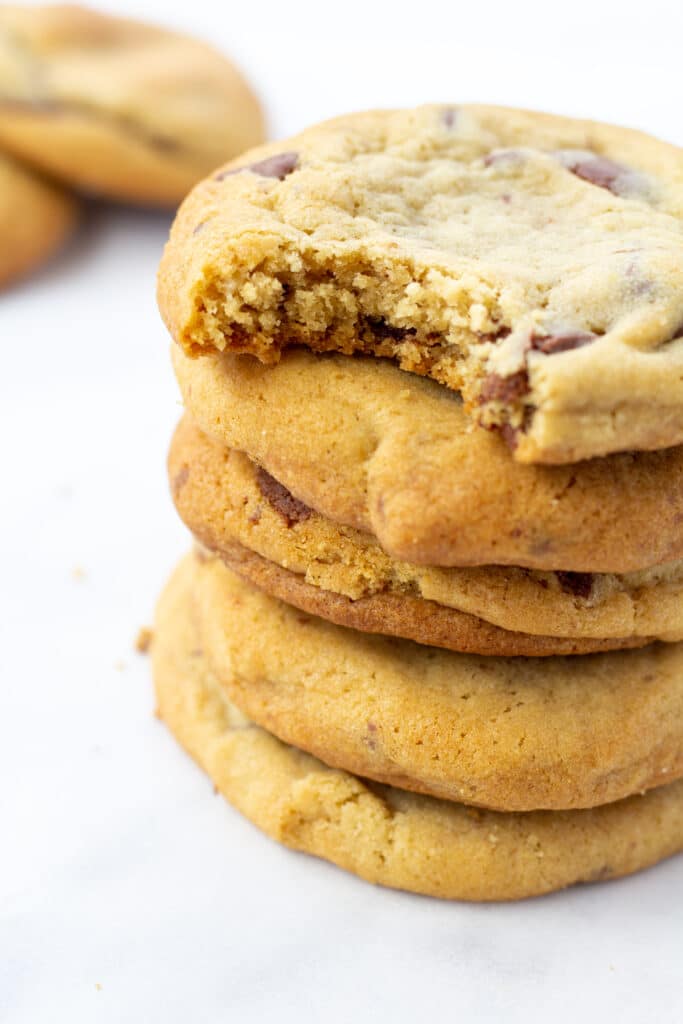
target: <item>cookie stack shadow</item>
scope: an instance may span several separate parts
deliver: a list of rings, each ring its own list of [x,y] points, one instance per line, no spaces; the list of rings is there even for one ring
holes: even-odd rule
[[[200,186],[182,208],[160,271],[160,305],[174,337],[173,362],[186,410],[171,442],[168,464],[172,498],[196,545],[174,573],[159,602],[152,653],[158,713],[228,801],[268,835],[291,847],[326,859],[372,882],[447,899],[512,900],[634,873],[683,849],[683,447],[625,452],[590,421],[581,443],[597,457],[570,459],[571,409],[555,422],[553,401],[535,407],[523,389],[550,367],[578,365],[598,336],[566,328],[520,350],[529,367],[503,378],[493,373],[479,390],[518,425],[473,422],[481,406],[430,378],[415,354],[423,305],[403,313],[405,328],[365,315],[363,342],[336,319],[308,336],[330,308],[338,320],[365,301],[380,302],[370,284],[380,246],[361,248],[353,221],[325,248],[340,197],[380,188],[356,156],[362,130],[375,145],[376,117],[360,117],[326,128],[319,151],[307,136],[250,155]],[[582,123],[545,119],[537,156],[543,175],[584,202],[603,203],[604,181],[552,163],[552,144],[585,149]],[[398,174],[412,138],[423,135],[416,162],[433,150],[460,159],[452,112],[427,108],[395,129]],[[470,155],[476,131],[465,117],[464,166],[490,191],[500,187],[508,211],[511,163]],[[515,142],[513,115],[485,111],[474,116],[500,127],[501,146]],[[310,250],[312,206],[329,183],[331,197]],[[364,277],[338,283],[328,264],[346,266],[365,257]],[[433,259],[397,229],[384,241],[388,253],[396,236],[414,261]],[[422,164],[412,169],[404,217],[413,216]],[[509,449],[523,439],[538,462]],[[513,336],[507,328],[490,334],[490,347]],[[394,177],[381,200],[396,204]],[[276,331],[289,314],[290,341]],[[379,217],[373,191],[366,217]],[[282,238],[283,270],[272,255]],[[520,115],[523,132],[531,131],[532,115]],[[277,319],[267,303],[280,294]],[[413,358],[419,373],[398,368]],[[439,188],[448,188],[440,162]]]

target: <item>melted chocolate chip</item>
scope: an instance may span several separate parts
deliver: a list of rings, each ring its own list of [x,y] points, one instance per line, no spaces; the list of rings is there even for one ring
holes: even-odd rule
[[[386,320],[379,318],[368,318],[367,322],[368,326],[374,337],[380,340],[386,340],[390,339],[399,341],[403,340],[407,337],[413,337],[416,333],[416,329],[400,327],[389,324]]]
[[[547,335],[531,335],[531,348],[548,355],[577,349],[596,341],[597,335],[591,332],[566,330]]]
[[[528,374],[525,368],[509,376],[501,376],[495,373],[490,374],[484,381],[480,392],[479,401],[483,403],[494,401],[509,402],[524,396],[529,390]]]
[[[265,177],[275,178],[281,181],[296,169],[298,165],[298,152],[283,152],[246,166],[225,171],[215,175],[214,180],[220,181],[230,176],[246,171]]]
[[[297,498],[285,487],[259,466],[256,478],[257,484],[263,496],[281,517],[289,528],[308,519],[312,515],[312,510]]]
[[[626,172],[626,168],[608,158],[597,156],[582,158],[567,164],[569,170],[578,177],[598,187],[603,188],[615,194],[619,194],[616,185]]]
[[[587,599],[591,596],[593,584],[593,576],[589,573],[570,572],[556,571],[555,575],[563,591],[577,597]]]
[[[515,427],[508,423],[504,423],[499,429],[501,437],[511,452],[514,452],[518,444],[520,429]]]
[[[483,341],[496,341],[501,340],[509,336],[511,332],[510,328],[506,326],[501,326],[496,330],[489,333],[477,332],[477,338]]]

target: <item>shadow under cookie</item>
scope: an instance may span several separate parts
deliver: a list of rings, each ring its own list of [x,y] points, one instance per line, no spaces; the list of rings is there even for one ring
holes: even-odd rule
[[[603,880],[635,872],[683,849],[683,783],[674,783],[608,806],[578,811],[505,814],[473,808],[367,782],[344,771],[335,770],[294,747],[286,745],[249,720],[231,704],[217,682],[198,637],[192,610],[194,564],[188,559],[176,570],[159,603],[152,652],[158,713],[184,747],[204,769],[227,800],[264,832],[287,846],[319,856],[374,883],[443,898],[485,901],[518,899],[553,891],[576,883]]]

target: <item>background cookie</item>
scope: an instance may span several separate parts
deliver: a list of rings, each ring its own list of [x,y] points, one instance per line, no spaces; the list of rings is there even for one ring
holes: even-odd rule
[[[173,361],[186,407],[203,431],[225,445],[246,452],[303,502],[333,520],[373,534],[392,558],[433,566],[506,565],[539,569],[597,573],[627,573],[683,558],[683,447],[654,453],[622,454],[565,467],[515,465],[498,435],[472,428],[456,395],[437,384],[400,371],[386,361],[330,355],[323,357],[301,350],[287,351],[276,366],[264,366],[253,358],[226,354],[190,359],[174,346]]]
[[[192,626],[190,565],[186,562],[172,579],[160,601],[152,652],[158,713],[231,803],[266,833],[286,845],[325,858],[371,882],[445,898],[472,900],[510,900],[540,894],[582,881],[604,880],[637,871],[683,848],[683,783],[675,783],[619,803],[586,811],[500,814],[407,793],[398,789],[367,783],[345,772],[335,771],[291,746],[287,746],[250,722],[221,695]]]
[[[44,180],[10,158],[0,155],[0,234],[2,241],[0,248],[0,288],[40,266],[62,245],[74,229],[77,219],[77,208],[73,199],[60,189]]]
[[[74,187],[116,199],[158,205],[175,205],[199,178],[225,159],[262,140],[264,133],[263,114],[249,87],[228,59],[199,41],[135,21],[115,18],[75,6],[33,7],[0,7],[0,144]]]
[[[192,585],[201,644],[230,700],[261,726],[328,763],[371,778],[445,798],[510,811],[580,808],[613,801],[678,777],[683,771],[683,645],[653,645],[642,650],[566,658],[495,658],[458,654],[343,628],[301,612],[248,585],[216,559],[196,563]]]
[[[273,363],[286,345],[303,344],[317,351],[363,352],[395,359],[403,369],[430,376],[464,394],[468,414],[483,426],[500,428],[519,462],[567,463],[615,451],[660,448],[683,442],[683,297],[679,280],[683,255],[683,150],[630,130],[523,111],[477,106],[372,112],[352,115],[316,126],[295,137],[243,155],[199,185],[180,211],[160,270],[160,310],[175,339],[192,355],[215,348],[250,353]]]
[[[505,647],[488,648],[489,653],[522,654],[569,653],[573,650],[606,649],[605,638],[612,638],[614,647],[624,646],[624,637],[642,643],[655,638],[675,640],[683,639],[683,562],[675,562],[652,570],[623,576],[541,571],[495,566],[442,569],[392,560],[369,534],[336,524],[294,498],[287,489],[242,453],[228,449],[208,437],[186,415],[173,435],[168,462],[170,487],[180,516],[203,545],[220,555],[231,567],[273,595],[340,624],[371,631],[398,634],[422,642],[465,651],[464,643],[502,642]],[[541,638],[533,650],[528,633]],[[572,647],[570,637],[590,641]],[[487,631],[481,620],[501,629]],[[548,637],[562,638],[554,649]]]

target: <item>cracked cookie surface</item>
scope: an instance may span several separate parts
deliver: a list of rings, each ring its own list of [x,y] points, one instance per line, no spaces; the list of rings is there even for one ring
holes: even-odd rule
[[[335,355],[319,356],[298,348],[287,352],[276,366],[265,366],[251,357],[220,354],[191,359],[174,346],[173,361],[186,408],[203,431],[223,445],[246,452],[302,502],[334,521],[374,535],[383,549],[394,559],[432,566],[501,565],[579,573],[630,573],[683,558],[683,447],[653,453],[617,454],[567,467],[514,464],[500,436],[471,427],[455,392],[398,369],[386,360]]]
[[[683,783],[675,783],[609,806],[584,811],[502,814],[438,800],[362,780],[284,744],[245,717],[224,696],[207,661],[207,652],[199,646],[191,610],[192,564],[186,561],[175,573],[159,603],[152,654],[158,712],[179,741],[207,773],[224,797],[266,834],[285,845],[324,858],[370,882],[444,898],[470,900],[511,900],[548,892],[579,882],[603,880],[637,871],[683,849]]]
[[[192,570],[194,611],[201,644],[228,698],[265,729],[332,764],[374,779],[432,795],[507,811],[580,808],[610,802],[678,778],[683,771],[683,644],[655,644],[640,650],[562,658],[500,658],[461,654],[337,626],[276,600],[233,574],[219,558],[199,555]]]
[[[226,159],[264,139],[263,112],[247,84],[229,60],[202,42],[136,21],[116,18],[75,6],[23,7],[8,5],[0,8],[0,143],[10,151],[74,187],[114,199],[164,206],[176,205],[196,181]]]
[[[468,415],[483,426],[500,430],[520,462],[567,463],[615,451],[662,448],[683,442],[683,150],[628,129],[504,108],[461,106],[354,114],[314,127],[291,139],[246,153],[197,186],[180,209],[160,270],[160,308],[173,337],[192,355],[212,348],[252,353],[265,362],[276,362],[284,348],[296,343],[320,351],[359,352],[392,358],[404,369],[429,376],[464,394]]]
[[[186,416],[177,427],[168,456],[169,483],[179,515],[202,545],[221,556],[228,566],[272,595],[304,610],[355,629],[394,635],[454,650],[487,654],[532,656],[576,653],[642,645],[654,639],[683,640],[683,562],[670,563],[655,570],[621,576],[564,572],[556,573],[495,566],[442,569],[392,560],[370,535],[332,522],[302,503],[247,456],[210,439]]]

